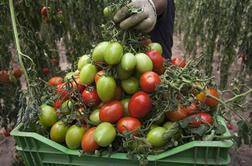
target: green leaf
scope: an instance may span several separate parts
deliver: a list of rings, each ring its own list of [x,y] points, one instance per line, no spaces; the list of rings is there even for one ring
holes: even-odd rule
[[[192,133],[197,135],[202,136],[208,131],[209,127],[205,125],[202,125],[196,128],[192,128],[190,129]]]

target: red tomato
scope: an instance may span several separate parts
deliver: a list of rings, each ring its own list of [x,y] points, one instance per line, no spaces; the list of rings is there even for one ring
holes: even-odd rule
[[[191,122],[191,125],[194,127],[198,127],[203,124],[212,125],[213,123],[213,119],[211,115],[207,113],[202,113],[204,112],[192,115],[194,118]]]
[[[126,132],[130,132],[134,134],[137,134],[137,130],[141,127],[141,123],[138,119],[131,117],[124,117],[120,119],[117,123],[117,128],[118,132],[122,134]]]
[[[80,93],[81,93],[85,90],[85,86],[80,83],[80,77],[79,76],[75,78],[75,81],[72,81],[72,83],[73,87],[77,87]],[[76,84],[77,82],[77,86]]]
[[[95,142],[94,137],[94,133],[96,128],[94,127],[89,129],[85,132],[85,133],[82,138],[81,147],[82,145],[82,150],[87,153],[91,153],[95,152],[95,150],[99,148],[99,145]]]
[[[184,68],[186,66],[186,62],[184,58],[179,56],[175,57],[174,56],[171,60],[171,62],[173,65],[177,65],[182,68]]]
[[[153,93],[158,85],[159,85],[161,81],[159,75],[154,72],[145,72],[140,78],[140,86],[143,91],[149,93]]]
[[[99,113],[99,117],[102,122],[109,122],[114,123],[116,122],[123,117],[123,110],[124,110],[123,106],[120,101],[119,101],[113,100],[115,101],[111,101],[107,103],[102,106]]]
[[[155,50],[149,50],[151,51],[147,51],[146,54],[148,55],[152,62],[154,67],[153,70],[155,72],[159,74],[160,75],[164,73],[164,64],[165,60],[159,52]]]
[[[234,129],[234,125],[232,123],[228,123],[227,126],[227,127],[229,130],[233,130]]]
[[[68,91],[66,84],[67,83],[60,83],[62,84],[58,84],[56,87],[56,91],[58,95],[59,95],[61,99],[65,99],[69,98],[72,91],[72,89],[69,89]]]
[[[180,104],[179,103],[177,111],[168,112],[166,113],[166,117],[171,121],[176,121],[181,120],[185,118],[189,115],[193,114],[193,113],[197,112],[198,108],[196,103],[194,102],[189,106],[184,106]]]
[[[45,6],[42,7],[40,12],[43,17],[47,17],[48,15],[49,7]]]
[[[63,82],[63,78],[62,77],[58,77],[56,76],[51,78],[50,78],[48,82],[49,85],[52,86],[56,86],[62,83]]]
[[[42,70],[42,71],[44,75],[48,75],[50,71],[48,67],[44,67]]]
[[[191,105],[184,108],[186,111],[188,116],[189,115],[190,115],[197,112],[198,111],[198,107],[196,103],[194,102],[192,102]]]
[[[0,84],[1,82],[5,83],[9,83],[10,81],[9,74],[7,70],[0,70]]]
[[[98,72],[97,72],[95,76],[95,83],[97,83],[100,78],[106,73],[104,72],[106,71],[102,70]]]
[[[58,99],[55,100],[53,105],[55,109],[60,109],[62,104],[62,100]]]
[[[96,90],[94,87],[89,87],[85,89],[82,94],[82,98],[85,104],[86,105],[90,107],[98,105],[100,102],[100,100]]]
[[[129,102],[128,109],[129,112],[132,117],[138,118],[142,118],[144,117],[151,111],[152,107],[152,101],[148,94],[144,93],[146,92],[138,91],[140,92],[135,93],[131,98]]]
[[[168,120],[175,122],[173,121],[178,121],[183,119],[187,117],[187,110],[181,105],[179,105],[177,110],[175,111],[167,112],[166,115],[167,119],[170,119]]]
[[[206,104],[208,106],[213,107],[217,106],[219,102],[216,99],[209,97],[212,96],[216,98],[219,98],[219,94],[217,90],[218,89],[212,88],[207,88],[206,90],[200,93],[196,96],[197,100],[198,100],[202,103]]]
[[[123,93],[121,88],[117,86],[115,92],[114,96],[114,100],[120,100],[122,96]]]
[[[16,79],[17,77],[17,79],[20,78],[22,75],[22,70],[21,70],[19,65],[16,64],[14,65],[13,66],[12,72]]]

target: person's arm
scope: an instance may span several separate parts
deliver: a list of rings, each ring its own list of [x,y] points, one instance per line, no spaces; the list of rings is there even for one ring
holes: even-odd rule
[[[157,16],[163,13],[166,9],[167,4],[167,0],[132,0],[132,2],[126,6],[122,8],[115,14],[114,19],[115,23],[120,23],[120,27],[123,29],[129,29],[133,28],[140,31],[145,32],[149,32],[153,30],[156,24],[157,18]],[[143,8],[142,12],[136,14],[130,15],[128,8],[130,7],[141,8]]]
[[[165,11],[167,7],[167,0],[153,0],[153,2],[156,8],[156,11],[157,15],[160,15],[165,12]]]

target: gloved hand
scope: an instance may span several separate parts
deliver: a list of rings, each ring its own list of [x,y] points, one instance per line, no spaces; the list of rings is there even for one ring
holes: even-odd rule
[[[120,23],[120,27],[123,29],[128,29],[133,28],[140,31],[145,32],[149,32],[153,30],[155,26],[157,19],[156,8],[152,0],[131,0],[133,1],[126,6],[122,8],[118,11],[117,12],[114,17],[114,20],[116,23]],[[130,14],[129,8],[141,8],[142,10],[138,13],[131,15],[133,14]]]

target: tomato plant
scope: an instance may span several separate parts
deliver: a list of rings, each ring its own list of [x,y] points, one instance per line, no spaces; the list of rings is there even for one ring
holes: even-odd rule
[[[141,123],[138,119],[131,117],[124,117],[120,119],[117,123],[117,128],[118,132],[123,134],[123,133],[127,132],[135,134],[137,134],[137,130],[141,127]]]
[[[95,127],[88,129],[84,134],[82,138],[81,144],[82,148],[83,151],[87,153],[93,153],[97,148],[98,150],[99,146],[95,141],[94,138],[94,134],[96,129]]]
[[[99,117],[102,122],[109,122],[114,123],[116,122],[123,117],[123,106],[120,101],[111,101],[107,103],[102,106],[99,113]]]
[[[131,98],[128,105],[128,110],[130,114],[132,117],[141,118],[145,117],[151,110],[152,106],[152,101],[150,97],[144,92],[138,91],[140,92],[135,93]]]
[[[99,146],[106,147],[111,144],[114,140],[116,136],[116,130],[112,124],[107,122],[102,122],[104,123],[99,124],[96,129],[95,128],[94,137],[93,135],[95,141]]]
[[[153,72],[145,72],[140,78],[140,86],[143,91],[147,93],[153,93],[156,89],[158,85],[159,85],[161,81],[159,75],[157,73]]]

